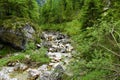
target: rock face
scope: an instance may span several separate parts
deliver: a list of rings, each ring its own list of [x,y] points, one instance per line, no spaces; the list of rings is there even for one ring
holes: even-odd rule
[[[28,24],[27,23],[24,27],[16,29],[5,29],[4,27],[0,27],[0,40],[5,43],[10,45],[15,48],[18,49],[22,50],[25,49],[25,45],[28,39],[33,39],[34,38],[33,35],[35,32],[35,30]]]

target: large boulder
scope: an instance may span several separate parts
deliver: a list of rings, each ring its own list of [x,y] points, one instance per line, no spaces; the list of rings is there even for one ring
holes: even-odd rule
[[[64,70],[62,66],[61,65],[57,65],[53,71],[51,72],[53,73],[48,73],[50,72],[44,73],[41,77],[40,75],[40,79],[38,80],[62,80],[62,77],[64,73]]]
[[[64,73],[64,70],[62,66],[61,65],[57,65],[54,70],[51,74],[50,76],[50,80],[62,80],[62,77]]]
[[[0,41],[2,41],[4,43],[8,44],[13,47],[13,48],[22,50],[25,49],[26,42],[31,39],[33,40],[34,38],[35,31],[33,27],[30,25],[26,23],[25,25],[21,27],[16,29],[10,28],[6,28],[3,26],[4,27],[0,27]]]

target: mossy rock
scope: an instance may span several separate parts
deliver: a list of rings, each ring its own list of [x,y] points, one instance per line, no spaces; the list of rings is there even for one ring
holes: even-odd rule
[[[16,49],[21,49],[19,50],[23,49],[21,50],[25,49],[25,45],[26,45],[28,41],[34,41],[36,40],[36,36],[38,36],[37,32],[38,33],[40,29],[37,28],[40,28],[31,21],[32,20],[21,18],[13,18],[11,19],[4,20],[2,26],[0,26],[0,40],[4,43],[6,43],[10,45]]]

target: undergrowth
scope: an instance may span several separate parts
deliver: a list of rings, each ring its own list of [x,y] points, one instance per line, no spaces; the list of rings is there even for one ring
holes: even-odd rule
[[[9,51],[9,48],[4,48],[0,51],[2,58],[0,58],[0,67],[5,66],[6,66],[8,62],[17,62],[15,61],[24,62],[27,58],[28,60],[28,57],[25,56],[29,56],[29,60],[32,62],[32,61],[38,63],[42,64],[47,63],[51,62],[50,61],[49,57],[47,56],[46,55],[47,50],[43,47],[39,49],[36,49],[35,45],[33,44],[35,43],[31,43],[27,46],[29,47],[24,51],[20,51],[20,52],[13,50],[10,49]],[[9,53],[7,52],[12,51]],[[2,55],[3,53],[4,55],[5,56]]]

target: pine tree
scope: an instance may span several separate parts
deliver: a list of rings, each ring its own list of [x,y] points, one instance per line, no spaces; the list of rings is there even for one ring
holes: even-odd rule
[[[37,0],[1,0],[0,3],[0,8],[1,6],[0,11],[0,15],[1,19],[5,19],[9,18],[13,16],[25,18],[34,19],[32,20],[37,21],[39,18],[39,7],[36,1]]]

